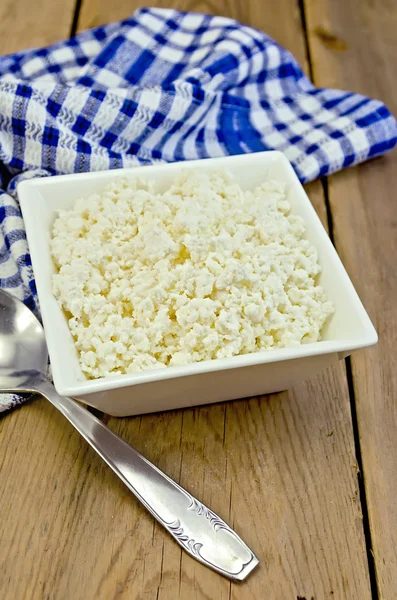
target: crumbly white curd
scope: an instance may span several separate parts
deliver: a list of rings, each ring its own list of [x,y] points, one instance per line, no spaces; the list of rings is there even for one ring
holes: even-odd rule
[[[162,193],[156,192],[154,187],[137,179],[117,179],[101,192],[76,201],[72,209],[60,212],[53,226],[51,250],[57,269],[53,279],[53,293],[69,319],[69,326],[78,351],[82,370],[90,379],[232,356],[319,341],[324,324],[333,312],[333,306],[315,280],[320,271],[315,248],[306,240],[303,219],[291,213],[283,182],[267,181],[252,191],[244,191],[227,172],[205,173],[187,171]]]

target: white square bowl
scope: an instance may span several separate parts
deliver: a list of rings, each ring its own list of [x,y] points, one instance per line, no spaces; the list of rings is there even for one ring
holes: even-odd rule
[[[59,176],[22,182],[17,188],[25,223],[52,368],[55,387],[61,395],[72,396],[111,415],[124,416],[198,405],[275,392],[286,389],[296,381],[309,377],[321,368],[349,355],[353,350],[376,344],[377,335],[331,242],[292,167],[281,152],[263,152],[253,154],[116,170]],[[77,198],[99,191],[110,181],[123,177],[137,177],[155,182],[159,189],[168,187],[181,170],[230,170],[239,184],[246,189],[252,189],[267,179],[277,179],[287,183],[287,197],[294,213],[302,216],[306,224],[307,238],[317,248],[322,269],[319,282],[335,305],[335,313],[323,333],[323,341],[290,348],[267,351],[169,368],[91,380],[87,380],[80,368],[76,349],[64,315],[52,293],[52,279],[55,269],[50,253],[49,244],[52,226],[58,210],[70,208]]]

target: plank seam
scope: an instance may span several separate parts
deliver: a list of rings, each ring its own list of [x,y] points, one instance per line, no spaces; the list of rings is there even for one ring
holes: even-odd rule
[[[363,474],[363,465],[357,415],[353,376],[351,358],[347,357],[345,361],[351,412],[355,452],[357,463],[357,478],[360,497],[360,501],[363,520],[363,526],[367,555],[369,573],[371,590],[373,600],[379,600],[379,594],[376,573],[376,568],[370,527],[368,505]]]
[[[371,593],[373,600],[379,600],[379,594],[376,573],[376,566],[372,547],[373,547],[370,527],[368,505],[363,474],[363,465],[356,406],[356,402],[352,369],[350,357],[346,357],[345,361],[346,375],[350,405],[355,453],[358,468],[357,477],[360,499],[360,503],[362,515],[363,529],[366,551]],[[306,59],[310,78],[315,84],[314,70],[310,47],[305,4],[305,0],[297,0],[299,8],[304,40]],[[329,189],[328,178],[324,177],[321,180],[324,196],[329,237],[335,247],[335,239],[333,218],[329,196]]]
[[[326,210],[326,214],[328,230],[328,234],[334,246],[335,246],[334,227],[333,217],[329,197],[329,191],[328,178],[324,177],[320,179],[323,191]]]
[[[299,13],[300,15],[302,30],[303,34],[303,38],[305,53],[306,62],[307,62],[309,76],[312,81],[314,81],[314,75],[312,62],[311,57],[309,42],[307,30],[307,24],[306,13],[305,9],[304,0],[298,0]]]
[[[75,8],[74,10],[72,22],[70,30],[69,35],[71,38],[75,36],[77,32],[78,22],[82,4],[82,0],[76,0]]]

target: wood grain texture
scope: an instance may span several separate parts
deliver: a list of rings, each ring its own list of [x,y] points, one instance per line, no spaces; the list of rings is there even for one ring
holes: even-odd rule
[[[395,151],[385,157],[346,171],[330,179],[330,200],[333,217],[336,246],[379,333],[379,343],[374,349],[352,355],[352,369],[365,483],[379,595],[386,600],[397,598],[397,480],[396,476],[397,454],[397,376],[396,342],[397,336],[397,273],[396,266],[397,244],[397,215],[395,197],[397,185],[397,155]],[[348,88],[383,100],[397,114],[397,36],[397,4],[392,0],[368,0],[357,3],[353,0],[308,0],[307,5],[307,17],[316,83],[322,86],[331,84],[341,88]],[[318,33],[320,27],[336,39],[343,41],[344,50],[335,50]]]
[[[356,473],[357,467],[344,365],[339,364],[287,393],[193,409],[126,419],[108,419],[109,426],[228,521],[261,558],[261,564],[244,584],[232,584],[191,559],[168,537],[106,466],[49,403],[39,399],[13,412],[0,420],[0,509],[0,596],[8,600],[107,600],[111,599],[158,600],[208,600],[367,599],[371,598]],[[178,8],[223,13],[264,29],[289,48],[305,65],[305,48],[296,1],[269,2],[175,3]],[[84,0],[79,28],[122,18],[134,10],[137,3],[116,1],[107,6]],[[326,214],[321,184],[317,182],[307,188],[320,215],[325,220]]]
[[[362,538],[361,513],[356,485],[356,465],[349,421],[346,385],[340,371],[334,368],[291,392],[265,398],[130,419],[110,419],[111,427],[163,469],[230,522],[262,559],[260,567],[243,585],[232,584],[190,559],[154,522],[116,477],[52,407],[42,399],[26,406],[2,420],[2,456],[0,501],[3,513],[0,555],[2,586],[8,593],[5,598],[101,599],[118,598],[172,599],[177,598],[262,600],[265,589],[269,598],[369,598],[365,550]]]
[[[190,11],[227,16],[261,29],[288,47],[297,50],[296,56],[302,64],[305,60],[305,54],[299,7],[298,3],[293,0],[281,0],[277,2],[271,2],[271,0],[152,0],[114,0],[110,3],[106,0],[83,0],[77,29],[82,30],[128,17],[138,8],[145,7],[173,8],[185,11]]]
[[[52,2],[48,0],[36,0],[32,3],[27,0],[1,0],[0,5],[0,55],[16,52],[27,48],[47,45],[68,37],[73,18],[75,4],[75,0],[62,0],[62,2]]]

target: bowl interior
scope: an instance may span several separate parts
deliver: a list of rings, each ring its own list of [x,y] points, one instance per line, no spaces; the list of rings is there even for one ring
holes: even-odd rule
[[[122,385],[135,383],[148,379],[148,374],[133,374],[93,381],[87,381],[79,366],[78,357],[66,318],[56,302],[51,290],[51,283],[55,268],[50,255],[49,244],[52,226],[58,210],[70,208],[76,199],[101,190],[107,183],[121,177],[138,177],[154,182],[159,190],[165,189],[169,186],[180,171],[195,169],[210,171],[224,168],[232,172],[236,182],[246,189],[251,189],[266,180],[276,179],[287,183],[287,197],[294,213],[300,215],[305,220],[307,231],[306,237],[317,248],[322,272],[319,277],[319,282],[335,305],[335,313],[323,333],[323,342],[304,345],[294,349],[293,353],[280,350],[205,363],[209,368],[230,368],[240,364],[271,361],[316,353],[312,346],[318,347],[318,352],[325,353],[324,342],[335,342],[329,352],[364,346],[376,342],[376,333],[314,209],[287,159],[280,152],[265,152],[254,154],[118,170],[62,176],[27,181],[20,184],[18,190],[29,244],[52,367],[55,385],[61,393],[80,385],[88,390],[96,384],[110,380],[116,385],[122,379]],[[203,370],[203,363],[181,367],[174,367],[150,373],[153,379],[161,379]]]

